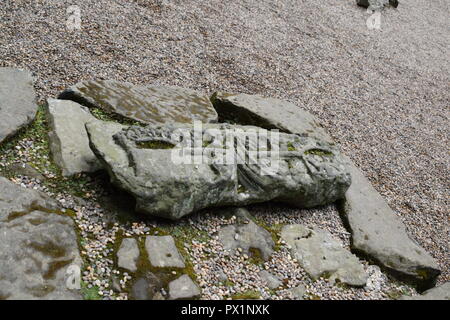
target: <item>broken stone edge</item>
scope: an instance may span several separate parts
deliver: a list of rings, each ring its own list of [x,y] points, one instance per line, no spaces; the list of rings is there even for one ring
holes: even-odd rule
[[[23,72],[32,89],[31,95],[32,93],[33,97],[33,104],[35,105],[35,109],[33,114],[31,117],[27,117],[26,121],[16,127],[16,129],[9,134],[5,136],[2,139],[0,136],[0,144],[4,144],[8,142],[19,134],[34,122],[35,119],[38,111],[39,105],[38,107],[36,93],[34,89],[34,80],[32,75],[31,72],[25,69],[17,69],[9,67],[4,67],[4,69],[17,70],[20,72]]]
[[[417,266],[415,270],[416,275],[410,274],[390,267],[384,262],[373,254],[371,254],[355,245],[354,240],[354,232],[348,219],[349,205],[345,197],[335,202],[342,221],[346,229],[351,233],[350,244],[351,251],[359,257],[367,261],[380,267],[382,271],[389,274],[395,278],[401,281],[409,284],[416,288],[421,293],[436,286],[437,279],[441,272],[440,270],[432,267],[422,266]],[[355,166],[351,160],[347,156],[347,161],[359,171],[361,170]],[[373,189],[373,187],[366,177],[367,182]],[[410,241],[414,241],[408,235],[407,235]],[[423,247],[416,244],[421,248]],[[365,176],[360,172],[361,175]]]
[[[343,208],[345,205],[345,199],[338,202],[338,207],[341,218],[345,226],[352,234],[350,239],[351,243],[350,242],[351,251],[359,257],[367,261],[371,264],[379,266],[381,270],[399,280],[415,287],[418,292],[421,293],[436,286],[437,278],[441,273],[441,271],[430,267],[416,267],[416,273],[425,275],[426,277],[422,278],[417,276],[411,275],[389,267],[379,259],[363,250],[356,247],[353,242],[353,232],[348,222],[346,214]]]

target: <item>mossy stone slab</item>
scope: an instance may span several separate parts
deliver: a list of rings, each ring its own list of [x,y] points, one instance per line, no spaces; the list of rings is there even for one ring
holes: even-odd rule
[[[38,107],[36,103],[36,98],[33,86],[33,81],[30,73],[26,71],[13,68],[6,67],[4,68],[0,68],[0,143],[4,140],[14,135],[22,128],[26,126],[34,120]]]
[[[139,86],[126,82],[122,82],[114,80],[90,80],[80,82],[62,92],[59,96],[60,99],[67,99],[75,101],[87,106],[100,108],[107,112],[119,114],[121,116],[145,124],[186,123],[191,123],[196,120],[206,123],[210,123],[217,122],[218,116],[211,103],[208,96],[194,90],[172,86]]]

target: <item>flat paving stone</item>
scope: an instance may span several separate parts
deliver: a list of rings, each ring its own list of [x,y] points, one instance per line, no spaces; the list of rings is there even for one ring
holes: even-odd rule
[[[137,263],[140,254],[139,249],[137,242],[134,238],[124,238],[117,252],[118,262],[118,266],[122,268],[126,269],[134,273],[137,269]]]
[[[287,225],[283,227],[281,234],[282,239],[287,243],[291,250],[292,255],[302,266],[309,275],[314,279],[321,277],[329,277],[332,282],[340,282],[355,286],[362,286],[366,285],[368,277],[359,259],[348,250],[344,248],[340,242],[332,237],[329,232],[316,228],[308,228],[302,225],[297,224],[293,225]]]
[[[193,298],[199,296],[201,292],[198,286],[192,280],[188,275],[183,275],[175,280],[169,283],[169,296],[171,300],[180,299],[186,299]]]
[[[151,264],[155,267],[165,267],[184,268],[185,264],[183,258],[180,254],[175,244],[174,240],[172,236],[148,236],[145,241],[145,245],[149,258]]]

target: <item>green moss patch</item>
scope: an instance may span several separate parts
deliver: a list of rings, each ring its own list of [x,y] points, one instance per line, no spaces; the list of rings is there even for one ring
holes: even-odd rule
[[[93,286],[90,288],[88,288],[86,283],[83,280],[81,283],[81,293],[83,297],[84,300],[101,300],[102,298],[103,297],[99,295],[99,289],[97,286]]]
[[[267,224],[264,220],[256,218],[255,219],[255,223],[256,223],[265,229],[270,233],[275,244],[274,250],[279,252],[280,248],[280,243],[279,243],[281,235],[281,229],[283,228],[284,224],[275,224],[271,225]]]
[[[326,150],[318,149],[311,149],[304,152],[305,155],[310,155],[327,156],[331,156],[334,154],[331,152]]]
[[[206,239],[207,233],[203,234],[194,228],[186,225],[179,226],[170,224],[150,229],[150,234],[159,236],[170,235],[174,237],[176,247],[184,259],[185,264],[185,268],[157,267],[151,265],[145,245],[146,236],[135,238],[138,242],[140,254],[137,264],[137,271],[134,273],[133,280],[123,291],[131,295],[131,288],[134,282],[140,278],[143,277],[149,272],[155,275],[161,282],[163,288],[168,292],[168,286],[170,282],[180,277],[181,275],[186,274],[194,281],[197,279],[192,262],[190,261],[190,257],[184,246],[185,243],[191,242],[193,238],[198,240],[203,238]],[[118,233],[116,236],[116,240],[113,251],[116,253],[124,237],[122,233]],[[117,257],[115,253],[113,259],[116,266],[117,266]],[[121,270],[129,273],[131,273],[127,270]]]
[[[296,151],[296,149],[290,141],[289,143],[288,141],[287,146],[288,151]]]
[[[261,296],[259,292],[254,290],[249,290],[244,292],[235,294],[230,297],[234,300],[256,300],[261,298]]]
[[[157,140],[153,141],[137,142],[136,141],[136,146],[140,149],[172,149],[176,146],[172,144],[164,141],[155,141]]]
[[[141,122],[135,121],[122,116],[115,113],[109,112],[106,111],[97,107],[91,107],[89,109],[92,115],[98,119],[104,121],[110,121],[119,123],[123,125],[132,126],[130,125],[145,126]]]
[[[265,261],[264,261],[262,253],[260,249],[256,248],[249,248],[249,262],[256,265],[263,266]]]

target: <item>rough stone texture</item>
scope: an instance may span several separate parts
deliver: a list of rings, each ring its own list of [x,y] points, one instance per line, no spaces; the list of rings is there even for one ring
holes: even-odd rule
[[[33,82],[31,76],[27,71],[11,68],[0,68],[0,143],[7,138],[13,135],[19,130],[33,121],[37,111],[37,107],[35,93],[33,87]]]
[[[183,275],[175,280],[169,283],[169,298],[173,300],[178,299],[191,299],[198,296],[202,293],[199,288],[192,280],[188,275]]]
[[[98,107],[103,109],[108,112],[116,113],[127,118],[147,124],[158,124],[178,122],[179,123],[192,123],[193,120],[198,120],[206,123],[213,122],[217,122],[217,115],[207,96],[193,90],[171,86],[138,86],[128,83],[111,80],[83,81],[67,89],[59,95],[59,99],[69,99],[90,107]]]
[[[257,95],[251,95],[242,93],[238,94],[234,94],[219,92],[215,92],[211,98],[214,107],[218,113],[221,121],[229,121],[243,125],[252,125],[268,129],[278,129],[283,132],[297,134],[316,138],[331,143],[333,142],[331,138],[317,121],[313,115],[301,108],[287,101],[271,98],[267,98]]]
[[[14,184],[4,177],[0,177],[0,199],[1,203],[0,210],[0,222],[4,222],[10,219],[14,218],[14,213],[25,213],[32,209],[46,208],[52,210],[58,210],[58,205],[56,201],[47,197],[42,193],[36,191],[25,189]]]
[[[404,300],[450,300],[450,282],[447,282],[437,287],[430,289],[426,291],[421,295],[417,296],[404,296],[399,299]]]
[[[85,124],[89,138],[89,144],[101,162],[103,166],[109,173],[112,182],[118,185],[124,178],[118,179],[116,180],[115,176],[121,174],[122,170],[129,170],[127,156],[124,150],[118,148],[115,141],[112,137],[117,133],[126,128],[126,126],[113,122],[108,122],[96,121]],[[94,144],[96,146],[101,146],[101,149],[94,147],[93,149]],[[119,168],[121,170],[115,169],[117,171],[111,171],[115,168]],[[126,173],[130,174],[132,173],[128,172]],[[112,165],[105,165],[110,164]]]
[[[147,272],[145,275],[137,279],[133,285],[131,289],[131,298],[135,300],[155,300],[158,298],[157,295],[159,291],[163,286],[162,282],[157,276],[150,272]]]
[[[137,269],[137,262],[140,254],[139,249],[137,242],[134,238],[124,238],[117,252],[118,262],[118,266],[122,268],[126,269],[134,273]]]
[[[180,254],[175,244],[174,240],[172,236],[148,236],[145,241],[145,245],[149,258],[151,264],[155,267],[167,267],[184,268],[185,264],[183,258]]]
[[[89,140],[85,128],[85,124],[90,121],[96,121],[95,117],[91,115],[89,111],[77,103],[72,101],[52,99],[47,99],[47,113],[51,130],[49,133],[50,147],[54,161],[62,170],[63,176],[71,176],[83,172],[93,172],[101,169],[101,164],[92,151],[89,146]]]
[[[281,286],[282,284],[282,283],[279,278],[275,276],[269,272],[265,270],[263,270],[259,272],[259,275],[263,281],[270,289],[275,289]]]
[[[82,262],[79,254],[75,226],[71,218],[51,212],[57,209],[56,202],[37,191],[21,188],[4,178],[0,177],[0,241],[1,245],[0,256],[0,299],[82,299],[78,290],[69,290],[66,285],[66,273],[69,266],[73,265],[81,268]]]
[[[251,248],[258,249],[261,254],[263,259],[267,261],[273,253],[275,244],[274,243],[270,233],[266,230],[252,221],[250,214],[246,209],[240,208],[236,210],[233,210],[234,215],[243,223],[234,224],[223,227],[219,230],[218,235],[219,239],[225,250],[230,250],[234,251],[239,248],[243,250],[244,253],[249,254]]]
[[[395,215],[381,196],[348,157],[344,156],[352,173],[352,185],[346,194],[347,200],[347,210],[349,210],[349,204],[354,203],[354,209],[349,220],[349,225],[353,235],[353,248],[363,252],[376,259],[381,265],[408,275],[413,275],[413,281],[419,280],[421,285],[431,280],[430,284],[425,284],[425,288],[430,287],[438,274],[437,266],[430,256],[407,236],[404,225]],[[282,131],[295,133],[301,135],[308,135],[328,141],[333,141],[325,130],[318,125],[314,117],[309,114],[303,117],[304,111],[292,104],[273,99],[269,99],[243,94],[233,94],[215,93],[212,98],[213,103],[219,114],[220,118],[243,124],[249,124],[258,125],[267,129],[276,128]],[[417,271],[411,270],[416,267]]]
[[[342,282],[354,286],[365,286],[368,276],[358,258],[342,247],[340,243],[332,237],[329,232],[315,228],[310,229],[302,225],[288,225],[283,227],[281,234],[282,239],[290,246],[292,255],[296,258],[309,275],[315,280],[322,276],[329,276],[330,280],[334,282]]]
[[[299,285],[299,286],[289,289],[292,295],[295,300],[304,300],[304,296],[306,292],[306,288],[302,285]]]
[[[432,286],[440,272],[436,263],[432,257],[409,237],[403,224],[381,196],[373,187],[356,166],[348,162],[350,171],[352,175],[352,183],[341,206],[342,213],[352,233],[352,248],[374,259],[382,266],[418,284],[420,288],[428,288]]]
[[[275,168],[262,161],[255,163],[248,163],[241,155],[248,152],[249,146],[257,147],[250,143],[244,146],[243,139],[256,131],[255,127],[220,125],[204,125],[202,133],[205,139],[211,139],[206,146],[201,140],[194,141],[195,151],[208,156],[207,160],[197,164],[178,163],[175,156],[191,154],[192,149],[182,145],[171,148],[159,147],[158,143],[173,146],[178,143],[172,135],[177,132],[194,137],[193,126],[184,127],[169,125],[144,128],[133,126],[112,136],[106,127],[108,123],[90,122],[87,127],[92,149],[104,163],[117,186],[131,193],[137,199],[137,211],[172,219],[177,219],[198,210],[214,206],[239,205],[275,200],[301,207],[311,207],[327,204],[343,197],[350,183],[350,177],[338,150],[329,144],[312,139],[284,133],[280,134],[279,168]],[[221,164],[218,157],[209,156],[213,153],[222,155],[230,151],[234,152],[237,160],[227,164]],[[234,144],[232,139],[226,139],[233,144],[227,145],[221,140],[227,133],[240,143]],[[186,144],[193,141],[188,138],[182,141]],[[269,157],[276,153],[268,150]],[[216,138],[218,133],[222,134],[222,138]],[[259,128],[263,134],[268,132]]]

